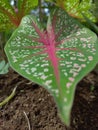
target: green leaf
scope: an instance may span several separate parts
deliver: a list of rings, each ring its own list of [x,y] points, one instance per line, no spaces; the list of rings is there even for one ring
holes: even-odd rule
[[[93,14],[96,18],[98,23],[98,0],[94,0],[94,3],[92,7]]]
[[[83,21],[85,20],[83,16],[81,15],[83,14],[90,19],[90,20],[95,22],[96,21],[96,17],[93,15],[92,11],[93,9],[94,11],[93,6],[95,7],[96,3],[93,2],[93,0],[45,0],[47,1],[55,3],[57,6],[61,7],[61,8],[66,10],[70,16],[77,18]]]
[[[14,26],[11,20],[15,17],[15,15],[14,10],[10,4],[7,0],[0,0],[0,31],[6,30],[13,25]]]
[[[7,55],[9,62],[13,69],[26,78],[43,86],[52,94],[55,100],[60,113],[60,116],[63,121],[67,125],[69,125],[70,121],[70,115],[73,102],[76,85],[82,78],[94,68],[97,63],[98,55],[98,43],[97,36],[91,31],[79,23],[74,19],[69,16],[66,12],[60,9],[57,9],[57,10],[53,12],[49,18],[47,24],[47,28],[45,32],[43,28],[42,28],[36,17],[29,15],[23,18],[20,25],[13,34],[7,43],[5,47],[5,51]]]
[[[38,0],[19,0],[18,2],[18,6],[19,12],[23,13],[24,14],[28,14],[29,13],[31,9],[38,5]]]
[[[18,1],[17,5],[18,3],[17,7],[15,7],[11,6],[9,1],[7,0],[0,0],[0,31],[8,30],[16,27],[19,25],[21,20],[23,16],[27,15],[31,10],[32,9],[38,4],[38,0],[32,0],[34,1],[30,0],[18,0],[17,3]]]
[[[83,14],[82,14],[84,18],[86,21],[87,25],[89,25],[91,29],[95,32],[96,32],[97,36],[98,34],[98,26],[94,23],[87,17]]]
[[[4,68],[5,62],[4,60],[0,62],[0,70],[2,70],[3,66]]]
[[[9,63],[7,63],[6,65],[5,60],[2,60],[0,63],[0,74],[4,74],[8,73]]]
[[[93,1],[91,0],[82,0],[80,3],[80,0],[74,0],[76,1],[69,0],[65,0],[65,8],[68,13],[72,16],[78,18],[82,19],[80,20],[84,20],[84,19],[81,13],[84,13],[86,17],[87,16],[90,20],[95,21],[96,20],[95,16],[92,14],[90,10],[91,10]]]

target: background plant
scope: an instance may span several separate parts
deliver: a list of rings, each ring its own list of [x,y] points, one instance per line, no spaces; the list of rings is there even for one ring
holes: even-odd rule
[[[31,10],[38,4],[38,0],[16,0],[18,1],[13,0],[0,0],[0,57],[1,63],[4,63],[4,60],[6,60],[6,57],[4,51],[4,46],[7,40],[8,40],[12,33],[14,29],[16,29],[20,23],[21,20],[23,16],[24,16],[30,13]],[[11,2],[13,1],[13,5],[11,5]],[[4,71],[3,69],[2,71]],[[7,70],[6,72],[8,72]]]
[[[51,2],[52,2],[56,5],[66,10],[70,16],[71,15],[73,17],[80,19],[82,21],[84,21],[84,17],[81,15],[83,14],[87,16],[90,20],[95,21],[96,21],[96,17],[92,14],[92,6],[93,8],[93,12],[95,8],[96,10],[95,5],[97,8],[96,3],[93,2],[93,0],[72,0],[74,1],[70,0],[45,0]]]
[[[12,6],[10,2],[8,1],[10,0],[0,0],[0,31],[11,29],[17,27],[20,23],[21,20],[23,16],[28,15],[26,14],[30,13],[31,9],[32,9],[38,4],[38,0],[32,0],[34,1],[30,0],[17,0],[15,4]]]
[[[4,74],[8,73],[9,63],[6,64],[5,60],[2,60],[0,63],[0,74]]]

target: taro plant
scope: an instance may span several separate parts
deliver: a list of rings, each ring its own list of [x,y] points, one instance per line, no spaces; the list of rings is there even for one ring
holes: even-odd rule
[[[52,95],[53,96],[56,103],[62,120],[66,125],[70,125],[70,115],[75,93],[76,84],[88,73],[94,68],[97,63],[98,59],[98,40],[96,34],[81,24],[73,18],[68,15],[65,11],[59,8],[56,8],[50,15],[48,19],[46,29],[42,28],[42,26],[38,19],[35,16],[31,15],[25,16],[22,20],[20,25],[19,26],[12,35],[5,47],[5,51],[9,61],[11,67],[21,75],[30,80],[42,86],[48,90]]]

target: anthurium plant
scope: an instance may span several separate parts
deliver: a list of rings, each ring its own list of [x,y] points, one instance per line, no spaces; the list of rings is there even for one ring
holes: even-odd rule
[[[11,29],[17,27],[19,25],[22,18],[24,16],[28,14],[32,8],[33,8],[38,4],[38,0],[32,0],[34,1],[30,0],[17,0],[17,5],[13,6],[12,7],[9,1],[10,0],[0,0],[0,31],[3,31]]]
[[[73,18],[68,15],[65,11],[59,8],[56,8],[50,15],[48,19],[46,29],[42,28],[42,26],[38,19],[35,16],[31,15],[25,16],[22,20],[20,25],[19,26],[12,35],[5,47],[5,51],[9,61],[11,67],[21,75],[26,78],[42,86],[48,90],[52,95],[53,96],[58,108],[60,116],[62,120],[66,125],[70,125],[70,115],[73,102],[74,98],[75,90],[77,83],[88,73],[94,68],[98,61],[98,40],[96,34],[95,34],[90,30],[82,25],[77,21]]]

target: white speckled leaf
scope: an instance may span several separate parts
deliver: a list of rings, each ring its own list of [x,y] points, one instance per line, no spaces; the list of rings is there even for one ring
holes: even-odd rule
[[[82,0],[81,2],[78,0],[65,0],[64,3],[65,9],[71,16],[82,19],[83,20],[85,20],[82,15],[82,13],[86,15],[90,20],[95,21],[96,19],[94,15],[93,15],[91,11],[92,7],[93,5],[94,7],[94,3],[93,0]]]
[[[12,7],[8,1],[9,0],[0,0],[0,30],[6,30],[10,28],[12,27],[10,26],[14,26],[9,19],[13,17],[11,16],[15,17],[14,9]]]
[[[37,6],[38,2],[38,0],[19,0],[18,3],[18,7],[19,11],[23,14],[28,14],[33,7]]]
[[[27,16],[23,18],[21,23],[7,43],[5,47],[5,51],[8,57],[9,62],[13,69],[26,78],[43,86],[52,94],[56,102],[60,112],[61,118],[68,126],[70,122],[70,113],[74,97],[75,88],[77,83],[90,71],[94,68],[97,62],[98,56],[98,45],[97,36],[92,32],[88,29],[79,24],[77,21],[67,15],[64,11],[60,10],[59,9],[57,13],[56,11],[57,17],[55,18],[56,17],[51,17],[49,18],[46,31],[43,31],[40,25],[34,16]],[[53,15],[55,14],[54,12]]]
[[[56,5],[58,5],[60,7],[65,9],[68,13],[69,14],[73,17],[78,18],[84,21],[85,20],[83,16],[81,15],[83,14],[89,18],[90,20],[95,21],[96,21],[96,19],[92,12],[92,7],[96,6],[95,5],[93,1],[94,0],[54,0],[56,1],[52,0],[46,0],[48,1],[56,3]]]

